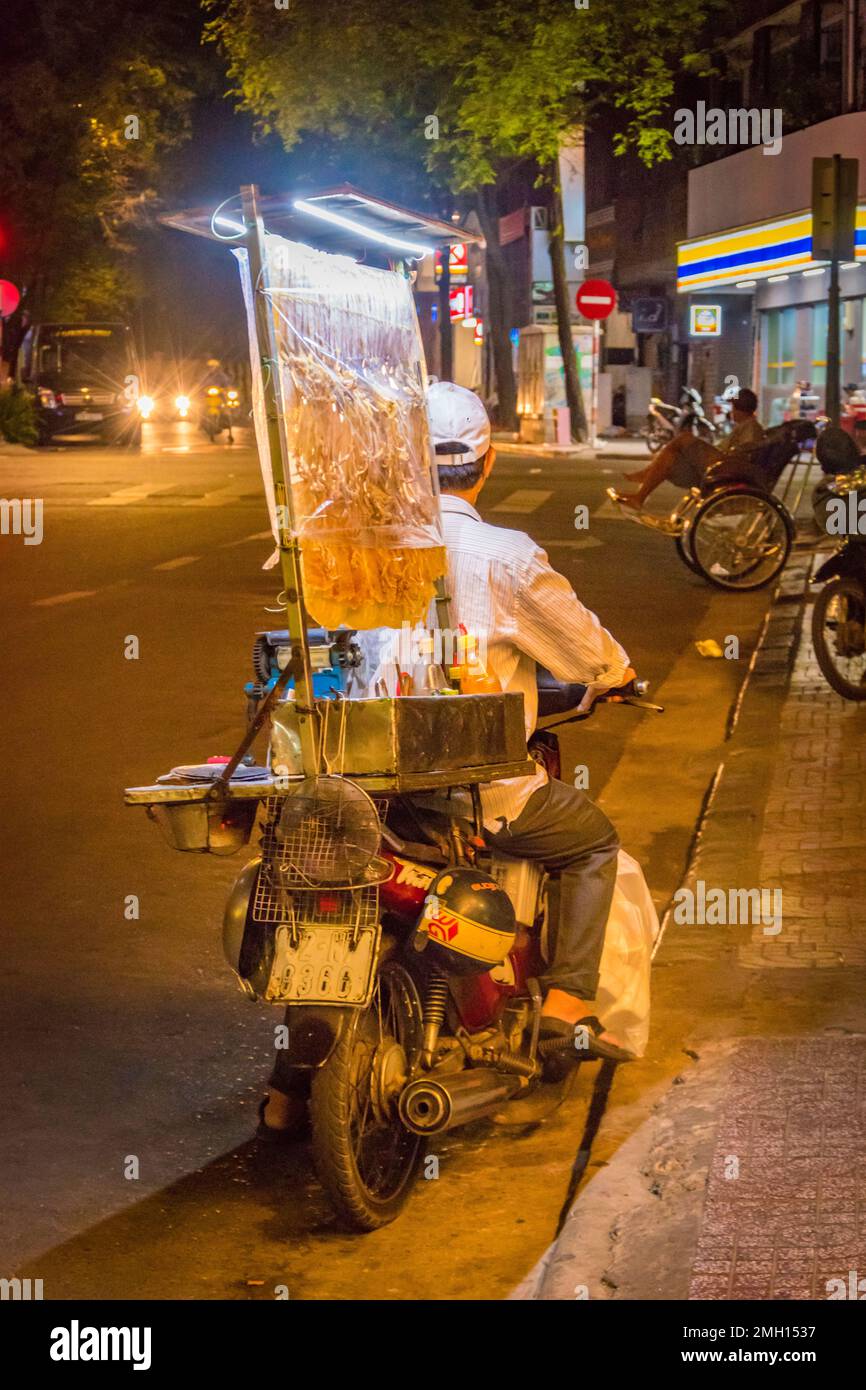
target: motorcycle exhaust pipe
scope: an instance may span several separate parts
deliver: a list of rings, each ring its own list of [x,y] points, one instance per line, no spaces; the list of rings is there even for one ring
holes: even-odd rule
[[[410,1083],[400,1095],[399,1114],[403,1125],[413,1133],[423,1136],[440,1133],[484,1116],[515,1095],[522,1087],[521,1076],[482,1068],[465,1070],[442,1079],[420,1078]]]

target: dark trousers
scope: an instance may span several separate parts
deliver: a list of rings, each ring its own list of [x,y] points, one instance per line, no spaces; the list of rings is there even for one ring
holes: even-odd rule
[[[521,813],[503,831],[487,834],[489,844],[507,855],[541,864],[547,871],[559,875],[558,891],[552,894],[548,945],[549,967],[541,982],[545,989],[556,988],[589,1001],[597,995],[600,962],[615,883],[619,842],[615,829],[604,814],[585,793],[561,781],[553,780],[532,794]]]

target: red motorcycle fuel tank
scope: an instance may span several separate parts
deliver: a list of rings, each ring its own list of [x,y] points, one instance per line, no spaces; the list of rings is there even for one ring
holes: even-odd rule
[[[379,856],[393,864],[391,878],[380,885],[380,902],[383,909],[394,914],[408,925],[414,925],[419,917],[430,885],[436,876],[438,869],[414,860],[399,856],[386,849],[382,849]]]
[[[479,1030],[494,1023],[504,1003],[513,996],[527,994],[527,980],[538,975],[545,969],[540,953],[538,934],[520,925],[514,946],[505,960],[490,971],[472,975],[450,977],[452,992],[462,1025],[469,1031]],[[380,902],[383,910],[392,913],[408,926],[414,926],[420,916],[429,887],[439,871],[435,867],[396,854],[383,848],[379,854],[393,865],[391,877],[380,885]]]

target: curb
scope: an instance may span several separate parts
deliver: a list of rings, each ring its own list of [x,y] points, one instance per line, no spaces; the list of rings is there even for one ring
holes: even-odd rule
[[[639,1297],[679,1299],[688,1298],[688,1276],[674,1260],[658,1265],[657,1256],[645,1265],[655,1285],[650,1295],[619,1289],[608,1271],[627,1221],[637,1245],[658,1241],[658,1187],[668,1173],[679,1191],[673,1230],[662,1235],[673,1251],[699,1218],[704,1192],[704,1177],[712,1148],[714,1113],[705,1100],[725,1073],[733,1043],[702,1045],[700,1055],[688,1052],[698,1066],[666,1083],[652,1112],[620,1146],[610,1163],[581,1188],[549,1248],[507,1299],[514,1302],[585,1298],[601,1299]],[[777,585],[755,648],[729,715],[726,742],[738,731],[766,731],[768,706],[775,705],[787,685],[799,649],[814,555],[810,552],[794,556]],[[732,749],[719,763],[709,783],[690,846],[680,885],[689,883],[706,854],[709,819],[725,841],[725,827],[741,828],[745,808],[752,807],[758,832],[766,800],[747,755],[752,744],[747,733],[743,747]],[[688,1113],[686,1150],[668,1145],[680,1111]],[[655,959],[673,913],[673,895],[663,914],[653,953]],[[732,854],[737,857],[736,839],[731,835]]]

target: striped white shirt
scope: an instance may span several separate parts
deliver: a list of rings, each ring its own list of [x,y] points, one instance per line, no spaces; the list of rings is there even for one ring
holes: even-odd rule
[[[535,729],[537,714],[536,663],[546,667],[558,680],[597,684],[604,689],[622,684],[629,662],[626,652],[577,597],[566,579],[553,570],[545,553],[527,534],[486,524],[475,509],[464,500],[445,493],[440,498],[444,534],[447,550],[451,625],[456,628],[460,624],[486,644],[486,668],[497,676],[503,690],[523,693],[527,736]],[[503,780],[481,788],[485,824],[491,829],[501,829],[501,820],[514,821],[530,795],[547,781],[540,766],[532,776]]]

